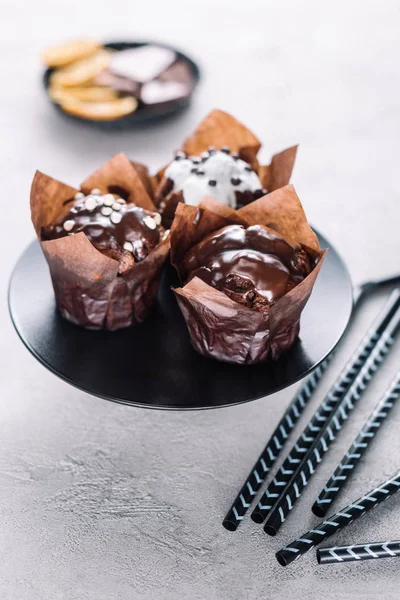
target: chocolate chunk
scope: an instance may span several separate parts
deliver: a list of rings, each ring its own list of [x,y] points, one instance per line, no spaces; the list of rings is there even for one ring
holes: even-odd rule
[[[126,93],[130,94],[136,97],[138,97],[140,90],[140,84],[137,82],[132,80],[127,77],[118,76],[106,70],[97,76],[94,80],[94,84],[100,86],[109,87],[119,92]]]
[[[119,260],[119,272],[120,274],[124,274],[130,271],[135,264],[135,260],[131,252],[127,251],[123,252]]]
[[[172,65],[158,76],[158,80],[162,81],[171,82],[169,81],[185,84],[192,91],[194,85],[194,81],[192,69],[187,61],[183,59],[179,59]]]
[[[215,180],[209,180],[208,183],[208,185],[212,186],[210,187],[215,187],[217,185],[217,181]]]
[[[240,185],[241,181],[242,180],[238,177],[235,177],[231,178],[231,184],[235,186]]]

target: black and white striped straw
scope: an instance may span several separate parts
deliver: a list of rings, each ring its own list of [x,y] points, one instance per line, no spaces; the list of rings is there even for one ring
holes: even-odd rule
[[[302,556],[314,547],[355,520],[362,516],[400,490],[400,471],[398,473],[372,490],[317,525],[312,529],[277,552],[276,557],[279,563],[284,567],[288,565]]]
[[[317,560],[319,564],[327,564],[369,560],[387,558],[391,558],[400,556],[400,540],[391,541],[354,545],[317,549]]]
[[[304,490],[318,466],[322,461],[324,455],[328,450],[358,401],[391,348],[400,330],[400,309],[398,309],[383,334],[338,408],[333,413],[321,435],[317,439],[300,467],[269,515],[263,531],[270,535],[275,535],[278,531]]]
[[[355,468],[366,451],[396,402],[400,397],[400,371],[399,371],[361,430],[344,456],[333,474],[319,495],[312,508],[313,512],[319,517],[324,517],[331,508],[332,503],[343,488]]]
[[[391,294],[377,318],[369,329],[336,381],[291,450],[272,481],[267,487],[251,516],[254,522],[262,523],[278,501],[280,497],[300,466],[304,458],[310,450],[315,441],[324,429],[330,417],[339,405],[388,324],[392,316],[400,305],[400,289],[396,289]]]
[[[254,499],[258,491],[265,480],[283,448],[291,432],[295,427],[300,417],[312,396],[323,374],[326,370],[332,356],[330,356],[318,366],[300,389],[288,407],[247,478],[223,521],[223,526],[230,531],[235,531],[244,517],[247,511]]]

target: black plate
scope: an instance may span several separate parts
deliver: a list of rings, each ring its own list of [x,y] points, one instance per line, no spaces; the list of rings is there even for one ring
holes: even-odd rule
[[[113,129],[123,129],[135,126],[166,119],[181,112],[187,108],[190,104],[193,94],[201,76],[199,66],[188,56],[170,45],[149,41],[139,41],[135,42],[113,42],[105,43],[103,47],[119,50],[135,48],[142,46],[151,45],[169,49],[176,53],[179,58],[185,60],[188,64],[192,71],[194,79],[194,86],[191,94],[187,97],[152,106],[139,106],[137,110],[133,113],[124,117],[107,121],[99,121],[81,118],[65,112],[59,104],[55,102],[48,96],[51,102],[58,112],[67,117],[76,121],[88,123],[102,129],[108,130]],[[43,83],[47,94],[50,81],[50,77],[54,69],[49,68],[44,72],[43,79]]]
[[[109,400],[143,407],[177,409],[213,408],[242,403],[272,394],[289,386],[306,375],[328,355],[341,338],[349,321],[353,306],[352,287],[348,272],[341,258],[323,236],[319,236],[321,246],[330,248],[312,295],[302,315],[300,337],[292,349],[277,361],[251,366],[236,366],[204,358],[196,353],[190,346],[185,324],[170,288],[172,269],[165,269],[160,287],[158,304],[145,322],[133,328],[112,332],[85,330],[64,320],[57,312],[48,268],[38,242],[31,243],[19,260],[10,281],[9,304],[12,321],[22,341],[37,359],[51,371],[69,383],[89,393]]]

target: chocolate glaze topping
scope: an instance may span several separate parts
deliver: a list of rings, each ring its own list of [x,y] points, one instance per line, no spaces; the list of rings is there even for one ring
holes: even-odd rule
[[[187,276],[187,282],[194,277],[199,277],[208,284],[223,292],[234,300],[250,308],[267,313],[270,305],[303,280],[313,268],[312,260],[301,247],[294,249],[284,240],[263,226],[256,225],[245,228],[239,225],[230,225],[208,236],[186,254],[183,263],[183,269]]]
[[[94,189],[89,195],[84,195],[81,191],[76,194],[73,205],[66,216],[62,220],[42,231],[42,240],[48,240],[55,239],[84,232],[96,249],[108,256],[119,261],[119,273],[123,274],[130,270],[136,262],[143,260],[160,242],[165,232],[161,224],[160,214],[146,210],[131,203],[127,204],[123,199],[116,195],[109,193],[104,195],[98,190]]]

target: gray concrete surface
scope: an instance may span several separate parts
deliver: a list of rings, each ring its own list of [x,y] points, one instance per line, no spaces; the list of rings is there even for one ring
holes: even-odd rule
[[[393,561],[318,567],[313,552],[286,570],[275,561],[274,551],[317,521],[310,514],[310,504],[399,364],[400,351],[397,347],[277,538],[269,538],[249,519],[235,535],[224,530],[220,522],[237,489],[296,389],[240,407],[211,412],[185,413],[153,412],[114,405],[74,390],[44,370],[22,346],[10,325],[4,292],[12,265],[33,234],[28,212],[28,189],[36,167],[68,182],[77,182],[112,154],[121,150],[155,168],[165,162],[188,130],[213,106],[229,110],[255,129],[265,143],[265,155],[299,141],[300,149],[294,180],[311,219],[344,254],[355,282],[399,271],[399,94],[400,18],[398,1],[309,2],[252,0],[242,3],[226,0],[136,2],[124,0],[88,2],[38,0],[28,3],[3,0],[0,27],[1,96],[0,103],[2,216],[0,454],[0,592],[1,600],[169,600],[180,598],[191,600],[275,600],[300,597],[304,600],[399,598],[399,562]],[[69,36],[89,34],[105,39],[147,37],[174,42],[201,60],[205,77],[192,110],[182,118],[156,129],[107,135],[69,123],[52,112],[40,87],[39,51],[48,44]],[[400,467],[399,406],[339,502],[351,500]],[[376,541],[400,536],[400,498],[394,498],[331,541],[337,543]],[[383,299],[373,299],[356,322],[315,403],[317,403]]]

